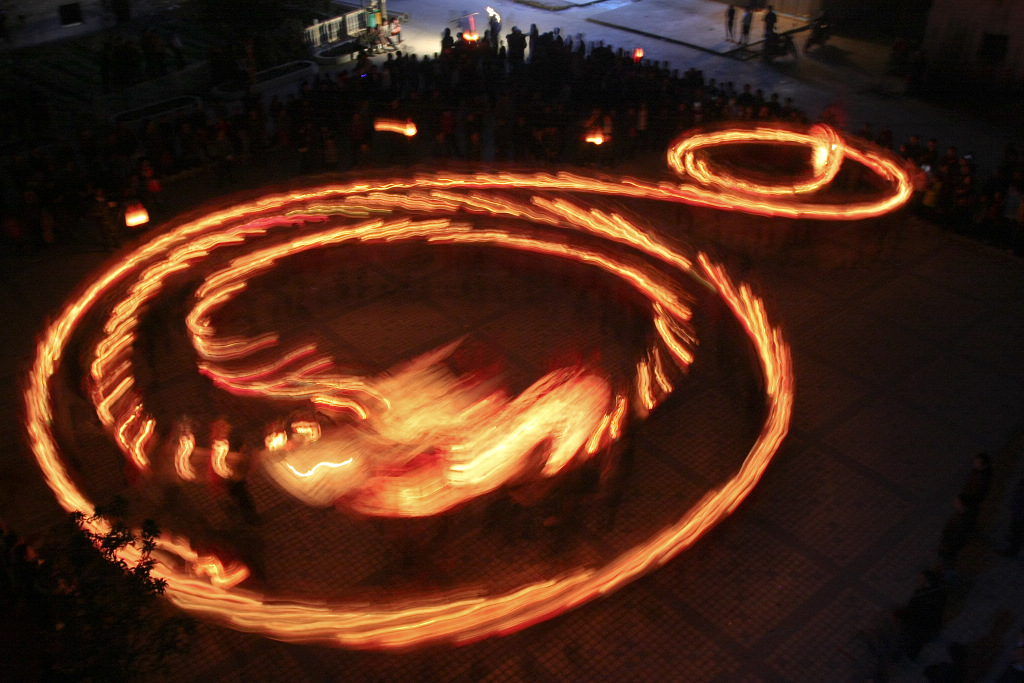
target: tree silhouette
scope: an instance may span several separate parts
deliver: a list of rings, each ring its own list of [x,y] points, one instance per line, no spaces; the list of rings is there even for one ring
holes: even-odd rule
[[[148,519],[136,533],[122,518],[123,503],[117,502],[111,509],[97,509],[91,518],[77,512],[71,515],[56,529],[49,542],[42,548],[36,570],[35,590],[37,594],[35,618],[45,635],[48,658],[47,666],[55,679],[82,680],[138,680],[158,671],[170,657],[184,652],[195,624],[160,598],[167,583],[150,575],[156,561],[152,557],[159,531],[157,525]],[[101,534],[90,531],[84,524],[103,516],[110,524],[109,531]],[[141,558],[133,565],[120,558],[118,552],[129,545],[139,550]]]

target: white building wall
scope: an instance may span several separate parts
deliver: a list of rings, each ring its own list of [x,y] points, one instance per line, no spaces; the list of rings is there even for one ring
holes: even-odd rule
[[[5,26],[11,45],[15,47],[23,47],[71,38],[95,32],[114,25],[116,20],[111,8],[111,0],[78,0],[82,22],[75,25],[66,25],[61,22],[59,9],[61,5],[73,4],[76,0],[0,0],[0,5],[5,9]]]
[[[76,1],[74,0],[3,0],[2,5],[6,10],[8,29],[22,23],[52,22],[56,20],[59,25],[58,14],[58,7]],[[101,0],[79,0],[83,15],[86,20],[100,13],[101,5]]]
[[[821,0],[766,0],[766,4],[772,4],[777,12],[807,18],[811,18],[817,14],[821,4]]]
[[[1012,84],[1021,85],[1024,80],[1024,0],[934,0],[927,25],[924,45],[930,64],[939,69],[966,74],[998,84]],[[1007,37],[1006,55],[999,62],[986,63],[980,56],[986,35]]]

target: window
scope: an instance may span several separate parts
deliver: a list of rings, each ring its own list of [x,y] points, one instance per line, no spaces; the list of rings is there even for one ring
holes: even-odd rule
[[[62,26],[71,26],[83,23],[83,17],[80,2],[58,5],[59,16],[60,22]]]
[[[987,64],[994,64],[1002,62],[1006,59],[1008,52],[1009,35],[1005,34],[995,34],[987,33],[983,33],[981,42],[978,53],[978,60]]]

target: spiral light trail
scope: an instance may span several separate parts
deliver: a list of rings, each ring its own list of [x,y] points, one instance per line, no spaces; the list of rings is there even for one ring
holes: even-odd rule
[[[565,418],[580,429],[561,452],[554,448],[543,466],[548,477],[578,458],[585,458],[621,436],[627,413],[646,414],[673,388],[672,368],[683,369],[693,361],[689,304],[665,273],[691,274],[711,284],[740,322],[755,348],[765,379],[767,415],[759,434],[734,477],[704,496],[675,522],[601,567],[584,567],[501,594],[449,597],[442,594],[375,605],[275,599],[237,585],[249,575],[246,566],[195,551],[186,537],[164,534],[153,576],[167,580],[166,597],[183,609],[280,640],[325,642],[355,648],[395,648],[434,642],[466,642],[517,630],[611,592],[674,557],[734,510],[756,485],[788,430],[793,400],[793,372],[788,345],[768,320],[763,303],[701,252],[692,258],[621,216],[585,206],[553,192],[665,200],[768,216],[852,220],[881,215],[902,205],[910,197],[910,182],[897,160],[881,152],[852,144],[825,126],[804,131],[762,127],[702,132],[681,138],[669,148],[669,166],[687,180],[680,184],[626,178],[618,181],[565,173],[439,173],[411,178],[326,184],[266,196],[213,212],[165,231],[114,261],[62,310],[41,336],[25,392],[26,428],[33,452],[60,505],[92,516],[93,506],[63,462],[54,434],[50,383],[78,326],[117,290],[125,296],[110,306],[89,372],[92,399],[99,419],[125,455],[143,474],[151,468],[159,433],[135,380],[132,357],[141,311],[164,292],[169,278],[188,271],[223,249],[243,253],[207,277],[186,320],[201,372],[226,391],[311,403],[323,409],[346,410],[367,423],[402,407],[383,380],[342,375],[313,343],[284,349],[275,331],[252,337],[218,334],[212,316],[246,288],[247,279],[272,270],[281,260],[299,252],[347,242],[384,243],[473,244],[529,252],[588,264],[622,279],[649,300],[659,341],[639,362],[631,397],[610,390],[600,378],[569,370],[516,400],[481,391],[472,405],[500,416],[521,405],[521,431],[568,409],[554,403],[562,390],[571,405],[581,396],[596,397],[581,418]],[[446,461],[442,473],[410,469],[398,488],[378,487],[361,502],[362,512],[387,514],[399,507],[432,515],[462,501],[426,491],[438,481],[466,484],[469,497],[494,489],[519,467],[512,452],[481,445],[476,454]],[[778,185],[740,176],[716,164],[708,153],[718,146],[749,143],[808,147],[811,158],[806,176]],[[827,185],[849,159],[877,174],[887,189],[881,197],[848,204],[815,201],[813,195]],[[167,450],[181,479],[195,479],[194,453],[200,452],[191,425],[177,427]],[[312,479],[358,464],[343,459],[287,464],[296,479]],[[227,437],[210,444],[219,475],[232,477]],[[294,437],[314,446],[327,437],[316,423],[292,426]],[[288,451],[288,432],[277,430],[265,437],[268,454]],[[630,249],[659,264],[659,269],[644,268],[625,255]],[[406,122],[380,122],[383,129],[405,134],[414,129]],[[603,250],[573,242],[576,234],[612,247]],[[486,230],[464,219],[475,215],[489,217]],[[99,534],[109,525],[98,517],[87,522]],[[544,227],[545,234],[517,228],[526,222]],[[128,563],[139,558],[131,546],[122,552]]]

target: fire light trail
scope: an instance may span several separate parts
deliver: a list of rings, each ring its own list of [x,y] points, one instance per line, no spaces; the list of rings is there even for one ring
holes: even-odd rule
[[[793,398],[793,375],[788,346],[768,320],[762,302],[701,253],[693,260],[617,215],[600,212],[542,193],[560,191],[672,201],[765,215],[850,220],[880,215],[903,204],[910,195],[910,182],[898,162],[885,154],[854,146],[824,127],[800,133],[754,129],[703,133],[677,141],[669,150],[669,164],[678,173],[689,173],[697,184],[650,183],[630,178],[617,182],[579,175],[495,173],[425,175],[403,180],[348,182],[285,192],[232,206],[176,227],[131,251],[101,274],[60,313],[40,338],[25,392],[27,434],[42,472],[62,508],[92,515],[94,507],[65,467],[54,434],[50,385],[76,327],[119,286],[127,295],[111,307],[90,371],[91,395],[99,417],[126,456],[144,471],[157,454],[155,421],[145,408],[133,375],[132,358],[139,318],[170,277],[194,267],[217,250],[232,248],[249,251],[203,285],[186,325],[202,362],[200,368],[229,390],[282,397],[355,412],[364,421],[405,411],[389,384],[338,375],[309,345],[283,352],[274,360],[232,371],[229,366],[278,350],[276,332],[252,338],[216,336],[210,316],[245,288],[245,278],[268,270],[294,251],[350,240],[389,243],[412,239],[441,244],[481,244],[583,262],[622,278],[650,300],[656,329],[665,349],[653,348],[641,361],[633,391],[645,410],[672,388],[665,362],[684,367],[693,360],[689,307],[670,282],[625,258],[506,227],[483,230],[452,219],[365,218],[397,211],[488,216],[533,222],[569,236],[578,233],[628,247],[680,274],[690,273],[709,282],[735,314],[755,347],[765,380],[768,417],[736,475],[685,512],[678,521],[600,568],[582,568],[502,594],[450,598],[440,595],[383,604],[323,603],[276,599],[237,587],[249,570],[194,549],[188,539],[162,535],[153,576],[167,580],[166,597],[183,609],[280,640],[325,642],[356,648],[395,648],[434,642],[460,643],[514,631],[604,595],[673,558],[734,510],[755,486],[788,430]],[[582,395],[600,397],[570,444],[549,456],[545,468],[555,474],[580,452],[593,454],[608,440],[619,439],[632,399],[599,386],[604,381],[568,370],[525,392],[524,407],[536,407],[541,399],[573,401],[572,381],[592,382]],[[786,189],[732,176],[699,154],[716,145],[748,142],[810,146],[810,173]],[[887,196],[851,204],[817,203],[808,197],[832,179],[843,160],[851,160],[876,173],[889,188]],[[454,449],[442,481],[505,481],[491,472],[516,469],[487,445],[474,449]],[[438,481],[429,469],[410,472],[401,487],[370,487],[363,507],[392,510],[413,500],[444,508],[445,500],[423,493]],[[192,428],[182,428],[165,449],[182,479],[194,479],[191,455],[199,451]],[[313,479],[322,471],[365,467],[357,459],[324,460],[303,468],[291,462],[293,473]],[[473,411],[505,411],[519,399],[494,399],[483,385],[471,393]],[[292,424],[293,433],[312,453],[330,438],[312,427]],[[214,467],[230,477],[229,448],[225,438],[213,438]],[[268,452],[288,453],[288,432],[278,429],[267,436]],[[274,246],[253,248],[256,241],[291,231],[298,235]],[[383,432],[413,428],[409,419],[381,423]],[[95,533],[104,533],[110,525],[100,518],[87,522]],[[364,218],[363,223],[333,226],[339,216]],[[121,553],[128,563],[139,558],[131,546]],[[329,223],[314,235],[303,233],[316,222]]]
[[[692,134],[678,140],[669,148],[668,165],[679,175],[690,174],[701,186],[684,186],[680,188],[687,196],[682,201],[699,205],[769,216],[831,220],[855,220],[879,216],[899,208],[908,201],[913,191],[911,180],[898,159],[879,149],[859,147],[847,142],[828,126],[816,125],[807,134],[771,127],[742,128]],[[725,172],[695,154],[698,150],[733,144],[762,143],[809,146],[812,152],[812,173],[809,178],[795,184],[783,182],[776,185],[746,181]],[[893,188],[889,195],[873,201],[841,204],[823,204],[784,198],[789,196],[809,194],[822,188],[834,178],[844,158],[860,163]]]
[[[839,171],[847,147],[832,128],[817,124],[806,134],[774,128],[756,128],[752,130],[730,130],[692,135],[688,137],[671,152],[670,159],[681,159],[684,171],[704,185],[718,188],[723,191],[740,191],[752,196],[792,195],[805,194],[819,190],[831,182]],[[768,143],[779,145],[797,145],[810,147],[812,151],[811,173],[808,179],[794,184],[778,183],[770,184],[748,181],[713,166],[708,159],[697,155],[698,150],[731,144]],[[679,171],[678,161],[672,167]]]
[[[410,120],[382,119],[375,119],[374,124],[374,130],[380,132],[394,132],[409,137],[414,137],[417,133],[417,128],[414,122]]]
[[[187,318],[200,372],[228,391],[277,399],[311,397],[318,405],[346,400],[356,407],[365,424],[334,431],[319,447],[284,451],[280,457],[268,460],[267,470],[273,480],[307,504],[321,506],[339,504],[368,515],[398,517],[435,515],[494,490],[520,475],[537,445],[554,435],[540,476],[553,477],[571,463],[583,444],[602,444],[611,417],[611,390],[595,377],[549,374],[515,400],[438,371],[436,365],[456,344],[434,352],[381,379],[338,376],[328,362],[317,366],[320,372],[287,370],[291,358],[316,353],[314,344],[279,353],[272,365],[253,364],[234,370],[210,362],[208,351],[217,336],[211,317],[244,289],[249,279],[269,270],[287,256],[356,239],[365,241],[425,238],[434,242],[477,242],[522,249],[599,264],[665,304],[658,304],[659,318],[667,319],[666,307],[680,320],[688,320],[691,314],[671,288],[658,281],[658,276],[596,252],[554,241],[502,231],[472,230],[465,224],[440,221],[401,221],[335,226],[254,251],[231,261],[229,266],[208,275]],[[693,357],[676,335],[694,342],[679,323],[663,322],[659,328],[681,369],[689,365]],[[642,412],[647,413],[672,389],[659,362],[660,396],[646,396]],[[459,204],[447,199],[441,207],[432,203],[409,201],[403,209],[456,210]],[[583,215],[578,208],[562,203],[553,206],[553,215]],[[331,459],[337,457],[360,462],[345,469]],[[366,400],[372,398],[386,405],[375,411]],[[619,224],[598,214],[593,223]],[[427,464],[415,456],[418,452],[432,453]],[[593,445],[575,463],[595,454]],[[374,195],[375,200],[393,204],[386,195]],[[282,451],[288,439],[283,442],[268,450]],[[233,360],[244,360],[244,354],[231,355]],[[277,339],[276,332],[262,336]],[[304,471],[320,473],[313,478]]]

